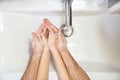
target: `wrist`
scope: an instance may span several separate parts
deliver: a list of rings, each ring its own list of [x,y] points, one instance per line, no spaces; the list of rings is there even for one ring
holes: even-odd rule
[[[60,53],[63,53],[67,51],[68,50],[67,47],[63,47],[60,49],[58,49]]]
[[[54,46],[55,47],[51,47],[50,50],[53,54],[54,53],[57,51],[58,52],[57,48]]]
[[[63,49],[60,51],[61,56],[62,55],[65,55],[68,51],[67,47]]]
[[[37,52],[33,52],[31,56],[32,59],[40,59],[42,52],[36,53]]]
[[[49,53],[49,48],[44,48],[43,55],[45,53]]]
[[[51,46],[49,47],[50,51],[52,51],[56,50],[56,46]]]
[[[44,51],[49,51],[49,49],[50,48],[46,47],[45,46]]]
[[[33,53],[34,54],[32,54],[30,59],[33,60],[39,60],[40,58],[41,57],[37,55]]]

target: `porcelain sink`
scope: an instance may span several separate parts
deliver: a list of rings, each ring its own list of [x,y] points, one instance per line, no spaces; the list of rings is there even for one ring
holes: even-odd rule
[[[85,16],[83,15],[79,15],[78,13],[73,15],[73,22],[74,32],[72,36],[73,37],[67,38],[68,43],[68,47],[71,53],[75,59],[83,69],[87,72],[91,79],[92,80],[120,80],[120,62],[119,64],[120,58],[119,43],[118,39],[120,39],[120,35],[118,34],[120,30],[120,16],[118,15],[89,15]],[[33,32],[37,30],[41,23],[43,18],[47,18],[51,20],[57,27],[61,26],[64,22],[63,18],[63,14],[53,13],[55,12],[45,13],[43,12],[35,13],[15,12],[0,12],[0,80],[20,80],[21,77],[27,65],[30,56],[31,48],[31,43],[32,39],[31,32]],[[54,69],[52,64],[50,64],[50,71],[49,80],[57,80],[57,76]]]

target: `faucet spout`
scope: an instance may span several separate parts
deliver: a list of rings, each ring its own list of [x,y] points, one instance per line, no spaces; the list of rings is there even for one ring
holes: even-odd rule
[[[71,36],[73,32],[72,21],[72,4],[73,0],[63,0],[65,7],[65,24],[62,25],[62,30],[63,34],[67,37],[70,37]]]
[[[72,4],[71,0],[67,0],[65,3],[65,11],[66,15],[65,13],[66,19],[66,23],[64,24],[72,26],[72,11],[71,4]]]

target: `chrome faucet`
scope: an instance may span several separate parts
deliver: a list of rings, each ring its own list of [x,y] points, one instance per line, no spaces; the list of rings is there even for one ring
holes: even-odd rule
[[[64,24],[61,26],[62,30],[63,33],[65,37],[70,37],[71,36],[73,32],[72,21],[72,4],[73,0],[63,0],[63,2],[65,6],[65,24]]]

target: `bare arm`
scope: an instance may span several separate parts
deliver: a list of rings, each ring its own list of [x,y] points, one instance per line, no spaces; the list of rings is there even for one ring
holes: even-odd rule
[[[69,80],[69,78],[67,70],[62,59],[62,58],[56,48],[53,49],[55,50],[51,50],[54,62],[57,73],[59,80]]]
[[[62,33],[61,32],[60,30],[59,33],[58,37],[59,39],[58,40],[57,47],[62,57],[67,69],[71,80],[90,80],[88,76],[85,72],[77,63],[72,56],[68,50],[66,46],[66,40]]]
[[[43,42],[39,35],[35,33],[32,33],[32,34],[34,38],[33,42],[32,43],[32,51],[33,55],[32,53],[31,58],[30,60],[27,68],[22,78],[22,80],[37,80],[38,75],[38,71],[39,65],[41,61],[40,60],[43,53],[43,45],[41,45]]]
[[[32,55],[27,68],[24,74],[25,75],[23,75],[21,80],[36,80],[37,78],[37,73],[39,62],[39,58],[36,58],[36,56]]]
[[[67,48],[66,47],[65,51],[61,52],[61,55],[63,59],[69,73],[70,78],[73,80],[90,80],[88,76],[85,72],[77,63],[71,55]]]
[[[32,43],[32,53],[34,54],[32,54],[27,68],[23,76],[22,75],[22,80],[48,80],[49,63],[50,57],[50,56],[47,44],[47,40],[46,37],[47,39],[47,34],[46,32],[47,30],[45,26],[46,22],[46,19],[44,19],[44,21],[40,28],[37,30],[37,33],[32,33],[34,39]]]
[[[49,67],[49,63],[50,57],[49,49],[45,49],[41,57],[41,60],[39,66],[38,75],[37,80],[48,80]]]
[[[47,29],[45,26],[43,29],[43,32],[40,33],[42,45],[44,51],[43,52],[42,57],[41,55],[41,60],[39,65],[38,74],[37,80],[48,80],[49,70],[49,65],[50,55],[48,46],[47,41]]]
[[[64,36],[62,35],[61,30],[62,29],[57,29],[50,21],[46,20],[46,21],[49,25],[48,29],[50,30],[48,31],[53,30],[54,30],[56,34],[56,31],[58,33],[57,38],[56,44],[55,45],[57,46],[54,47],[55,51],[54,52],[59,54],[60,52],[60,58],[62,55],[62,61],[65,61],[63,62],[66,67],[68,73],[70,78],[70,80],[90,80],[88,76],[85,72],[77,63],[71,55],[67,48],[66,47],[66,40]],[[54,57],[54,55],[55,55],[55,58],[57,58],[56,60],[56,64],[54,65],[57,65],[57,60],[58,58],[56,56],[58,55],[56,54],[54,54],[53,55],[53,59]],[[61,65],[60,63],[58,66],[58,68],[60,64]],[[57,47],[57,51],[56,49]],[[53,60],[55,61],[55,59]],[[64,80],[66,80],[65,78]]]
[[[33,39],[32,46],[32,53],[29,63],[25,72],[22,77],[22,80],[36,80],[37,78],[37,74],[38,70],[37,72],[38,68],[40,59],[41,58],[42,50],[40,47],[39,45],[38,47],[39,41],[39,40],[36,34],[34,33],[33,32],[34,41]]]
[[[59,80],[69,80],[69,78],[66,68],[62,59],[60,55],[55,46],[56,35],[55,34],[52,30],[49,34],[49,41],[48,39],[49,43],[49,46],[51,53],[53,57],[53,59],[57,73]]]
[[[33,38],[32,45],[32,54],[27,67],[26,70],[23,75],[21,79],[22,80],[37,80],[37,76],[39,64],[42,52],[43,51],[40,44],[41,40],[40,42],[41,39],[37,36],[39,36],[39,32],[41,32],[43,30],[45,22],[45,19],[43,23],[41,26],[37,31],[37,35],[36,33],[32,33],[34,40]]]

